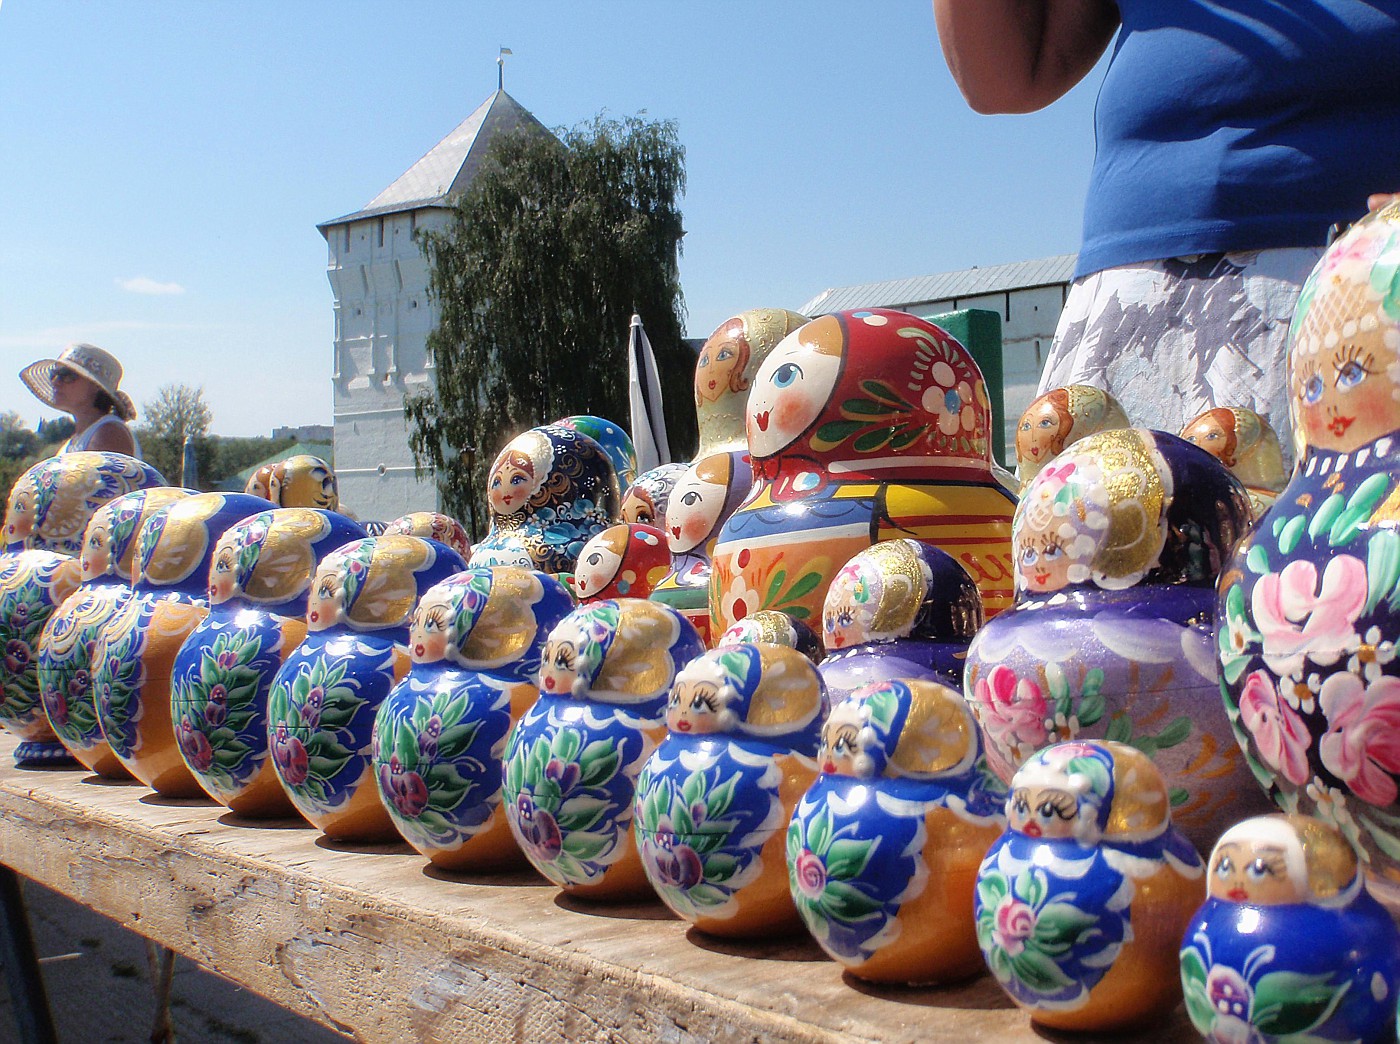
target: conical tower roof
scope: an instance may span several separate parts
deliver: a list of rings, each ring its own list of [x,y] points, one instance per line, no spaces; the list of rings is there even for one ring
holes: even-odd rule
[[[363,209],[319,224],[319,230],[361,219],[434,206],[450,206],[457,196],[464,192],[480,167],[490,141],[496,136],[526,125],[550,133],[533,115],[503,90],[496,90],[471,114],[390,185],[374,197]]]

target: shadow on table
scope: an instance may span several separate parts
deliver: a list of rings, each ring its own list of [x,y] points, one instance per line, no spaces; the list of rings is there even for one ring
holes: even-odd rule
[[[658,900],[646,901],[614,901],[581,899],[560,891],[554,900],[556,906],[568,911],[601,918],[654,921],[680,920]]]
[[[449,871],[428,863],[422,869],[423,875],[436,881],[454,884],[495,887],[539,887],[552,888],[556,887],[528,866],[502,868],[497,870],[465,871]]]
[[[891,1002],[923,1007],[948,1008],[970,1010],[1003,1010],[1015,1008],[1015,1004],[990,976],[983,974],[956,983],[928,986],[909,986],[868,982],[859,978],[846,971],[841,971],[841,977],[846,986],[859,993]],[[1076,1039],[1072,1036],[1057,1035],[1046,1039],[1066,1041]],[[1035,1028],[1043,1036],[1050,1032]]]
[[[144,785],[132,777],[120,778],[111,778],[92,773],[82,778],[79,782],[84,785],[115,788],[144,787]]]
[[[153,792],[142,795],[138,800],[141,803],[150,806],[172,808],[210,808],[221,807],[217,802],[206,796],[202,796],[183,798],[163,796]]]
[[[740,939],[720,937],[706,933],[693,926],[686,931],[686,940],[696,947],[717,953],[757,960],[793,962],[827,962],[828,958],[818,945],[807,935],[795,933],[757,939]],[[838,972],[838,967],[832,964],[833,975]]]
[[[372,855],[412,855],[416,851],[406,842],[402,841],[379,843],[363,843],[334,840],[322,834],[315,838],[314,844],[324,850],[340,853]]]
[[[221,824],[232,827],[259,830],[316,830],[313,826],[303,819],[296,816],[265,818],[257,818],[240,815],[232,811],[227,811],[216,820]]]

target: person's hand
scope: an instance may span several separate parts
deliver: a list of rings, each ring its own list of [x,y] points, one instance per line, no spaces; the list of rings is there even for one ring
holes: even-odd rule
[[[1372,212],[1376,211],[1386,206],[1391,203],[1400,201],[1400,192],[1395,193],[1380,193],[1369,195],[1367,202],[1368,210]]]

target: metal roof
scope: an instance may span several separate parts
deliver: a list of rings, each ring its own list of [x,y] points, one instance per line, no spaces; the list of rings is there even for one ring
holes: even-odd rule
[[[922,303],[972,297],[1010,290],[1067,283],[1072,280],[1077,254],[1066,254],[1040,259],[967,269],[924,276],[826,289],[800,308],[801,313],[812,316],[862,307],[907,307]]]
[[[360,210],[317,225],[323,234],[328,228],[371,217],[434,206],[446,207],[467,188],[480,166],[490,141],[496,136],[524,125],[549,133],[533,115],[503,90],[496,90],[469,116],[406,171]]]

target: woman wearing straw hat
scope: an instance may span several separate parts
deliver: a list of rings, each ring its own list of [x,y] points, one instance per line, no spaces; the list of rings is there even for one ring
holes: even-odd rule
[[[131,399],[118,388],[122,374],[121,363],[108,352],[91,344],[75,343],[64,348],[56,358],[36,361],[20,372],[20,379],[42,402],[72,416],[76,425],[74,433],[61,449],[60,453],[83,451],[112,451],[140,457],[139,445],[127,424],[137,413]]]

